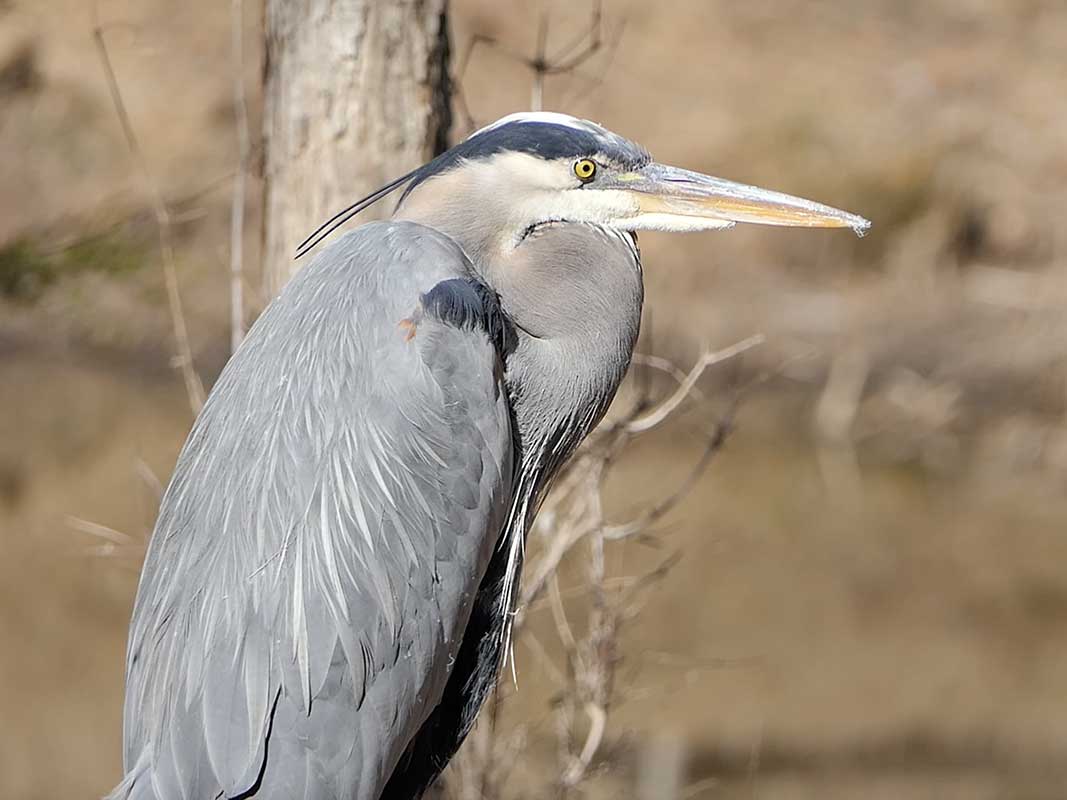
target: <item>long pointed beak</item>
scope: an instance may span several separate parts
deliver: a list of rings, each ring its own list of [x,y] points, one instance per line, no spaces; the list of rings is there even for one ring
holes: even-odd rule
[[[611,188],[625,191],[636,201],[637,213],[633,220],[634,229],[699,230],[728,227],[737,222],[800,227],[848,227],[861,237],[870,226],[870,222],[863,217],[805,199],[654,162],[638,171],[617,175]]]

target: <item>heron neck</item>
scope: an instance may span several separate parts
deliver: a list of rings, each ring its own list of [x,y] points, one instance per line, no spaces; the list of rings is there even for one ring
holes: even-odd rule
[[[541,461],[546,482],[608,409],[629,365],[639,331],[643,292],[639,255],[629,236],[596,226],[554,222],[535,231],[507,258],[488,265],[476,265],[500,297],[501,307],[516,325],[518,344],[508,359],[506,378],[524,459]]]
[[[458,171],[453,175],[427,182],[404,201],[395,216],[433,227],[453,239],[466,253],[478,275],[499,297],[501,308],[515,326],[518,339],[515,351],[508,357],[507,380],[524,458],[538,458],[542,450],[552,453],[551,473],[605,413],[628,367],[639,330],[643,293],[640,259],[633,235],[597,225],[559,221],[541,223],[523,232],[509,219],[506,203],[489,204],[475,216],[462,204],[441,201],[450,191],[465,196],[456,182],[475,180],[468,172]]]

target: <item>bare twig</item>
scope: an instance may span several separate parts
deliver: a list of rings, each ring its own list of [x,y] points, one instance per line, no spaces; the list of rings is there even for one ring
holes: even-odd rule
[[[468,42],[461,56],[457,61],[457,66],[452,77],[453,93],[456,103],[457,111],[463,119],[464,132],[467,136],[477,128],[477,123],[470,110],[464,88],[464,77],[477,46],[496,46],[494,38],[481,34],[474,34]]]
[[[593,4],[591,23],[581,40],[586,44],[576,53],[572,51],[578,44],[569,47],[570,56],[558,56],[554,60],[545,64],[545,74],[553,75],[573,72],[588,61],[599,52],[603,44],[602,25],[602,0],[597,0]]]
[[[525,618],[525,611],[531,603],[537,599],[558,570],[560,564],[564,558],[583,537],[592,530],[590,526],[573,517],[569,520],[565,520],[557,527],[557,535],[553,537],[548,547],[532,570],[533,574],[527,582],[522,592],[518,611],[512,627],[516,631],[520,629]]]
[[[99,20],[96,1],[91,7],[93,24],[92,33],[114,107],[131,154],[137,163],[152,205],[157,224],[160,250],[171,318],[176,344],[175,365],[180,369],[185,385],[187,397],[194,414],[198,414],[204,403],[204,389],[194,367],[190,345],[177,278],[171,216],[137,137],[126,109]]]
[[[590,538],[590,556],[588,564],[588,577],[593,590],[593,603],[590,613],[588,634],[582,645],[573,648],[575,662],[582,671],[578,676],[578,690],[585,698],[584,708],[590,723],[585,740],[579,752],[567,764],[561,777],[562,786],[576,786],[586,775],[603,739],[607,717],[607,706],[610,701],[615,665],[616,632],[619,619],[616,610],[609,606],[604,585],[606,574],[599,485],[592,500],[595,529]]]
[[[72,227],[68,222],[57,225],[60,230],[54,230],[50,224],[41,230],[40,238],[47,240],[48,244],[42,247],[41,253],[48,256],[57,255],[78,247],[107,238],[126,226],[141,224],[147,216],[154,224],[155,216],[151,210],[137,209],[122,216],[87,233],[82,232],[76,236],[64,235],[64,231],[68,230]],[[172,223],[179,223],[207,213],[200,211],[192,205],[221,187],[230,184],[235,174],[229,172],[211,179],[198,189],[171,200],[164,200],[167,207],[172,210]],[[118,194],[110,198],[106,198],[101,202],[101,206],[110,206],[118,201]]]
[[[161,499],[164,491],[163,485],[159,478],[148,464],[143,459],[137,458],[134,465],[136,474],[151,491],[157,502]]]
[[[649,572],[641,575],[623,576],[613,576],[604,579],[602,587],[606,590],[619,592],[621,598],[633,592],[631,590],[643,588],[661,577],[660,572],[665,574],[666,568],[674,565],[681,555],[676,553],[669,558],[666,563],[658,566]],[[559,590],[559,598],[564,601],[580,598],[593,592],[595,587],[586,584],[582,584]],[[530,613],[542,610],[549,607],[551,600],[542,597],[528,607]],[[526,628],[523,632],[524,637],[532,636]]]
[[[248,112],[244,76],[244,54],[243,37],[244,7],[243,0],[232,0],[231,9],[232,15],[231,28],[233,83],[233,99],[238,148],[238,161],[233,188],[231,216],[230,249],[231,350],[235,352],[243,339],[245,331],[243,288],[243,246],[246,193],[246,181],[251,149],[251,138],[249,132]]]
[[[631,522],[606,528],[603,535],[610,540],[619,540],[632,537],[646,530],[678,505],[692,490],[709,465],[711,461],[724,444],[729,433],[732,429],[732,412],[718,424],[707,442],[700,458],[681,483],[671,494],[661,500],[636,519]]]
[[[593,0],[590,24],[554,54],[549,54],[549,16],[543,14],[539,20],[533,56],[526,56],[503,46],[492,37],[476,33],[468,42],[459,59],[452,80],[458,113],[463,118],[468,134],[478,126],[469,107],[463,85],[463,79],[476,49],[480,46],[489,46],[507,58],[526,67],[532,74],[531,85],[530,110],[539,111],[544,108],[545,82],[548,76],[568,75],[583,78],[588,85],[580,93],[587,92],[603,81],[603,73],[592,77],[583,75],[578,69],[604,49],[607,40],[610,53],[608,62],[613,58],[624,28],[622,24],[617,27],[612,37],[606,40],[604,34],[602,0]]]
[[[580,753],[574,758],[562,777],[563,784],[569,787],[577,785],[585,776],[603,740],[607,719],[607,710],[591,702],[585,705],[585,710],[590,722],[588,731]]]
[[[557,797],[566,798],[589,777],[606,737],[616,675],[618,630],[636,614],[638,593],[663,580],[680,556],[676,552],[645,574],[622,580],[607,575],[606,546],[613,542],[642,535],[692,490],[732,428],[733,405],[710,433],[704,452],[676,489],[631,522],[620,525],[606,525],[601,506],[601,489],[609,466],[629,443],[675,418],[684,400],[696,393],[696,381],[705,370],[758,344],[761,337],[753,337],[732,347],[704,356],[686,373],[665,359],[645,358],[641,360],[674,378],[679,388],[647,414],[643,412],[648,403],[639,401],[632,412],[614,424],[606,426],[590,439],[562,475],[542,514],[544,546],[531,562],[514,628],[520,631],[528,613],[544,592],[568,666],[568,678],[555,708],[559,767]],[[586,583],[579,590],[592,596],[583,632],[568,617],[558,583],[560,566],[580,542],[589,542]],[[589,720],[582,734],[575,730],[576,720],[583,715]],[[538,654],[544,660],[550,659],[542,647]]]
[[[641,433],[659,425],[688,397],[697,381],[708,367],[734,357],[763,343],[765,339],[762,334],[757,334],[722,350],[703,354],[673,394],[658,407],[645,416],[628,423],[627,430],[631,433]]]
[[[79,549],[79,556],[87,556],[106,559],[122,567],[139,570],[145,544],[145,538],[125,533],[105,525],[73,516],[67,516],[66,523],[72,530],[91,536],[98,544]]]
[[[620,605],[632,605],[639,594],[666,578],[667,576],[681,560],[683,554],[677,550],[644,574],[631,578],[629,582],[621,587],[620,596]],[[627,617],[633,616],[635,612],[628,612]]]
[[[576,52],[585,45],[584,51],[589,49],[589,42],[600,39],[600,28],[602,21],[602,0],[596,0],[593,5],[591,24],[585,29],[579,31],[572,39],[553,54],[552,61],[557,64],[561,64],[575,56]]]
[[[528,609],[538,598],[558,570],[564,558],[588,535],[595,534],[613,541],[632,537],[644,531],[674,508],[692,489],[725,441],[732,427],[733,413],[731,409],[711,433],[701,457],[676,490],[631,522],[620,525],[605,526],[598,513],[589,515],[589,504],[595,504],[599,513],[599,494],[606,467],[619,451],[633,438],[663,424],[695,389],[695,383],[709,366],[725,361],[761,343],[764,337],[757,335],[722,350],[704,354],[681,381],[677,390],[650,413],[637,419],[626,419],[608,429],[607,436],[616,438],[601,443],[601,449],[596,450],[596,441],[585,448],[586,455],[579,454],[558,482],[553,495],[554,501],[541,511],[543,516],[554,519],[557,505],[574,496],[580,486],[584,486],[579,501],[571,503],[566,515],[555,523],[555,532],[539,559],[528,568],[530,575],[525,582],[514,624],[515,632],[521,629]],[[655,360],[656,366],[674,374],[680,371],[667,367],[667,360]]]
[[[607,44],[603,49],[606,54],[595,75],[589,76],[577,70],[573,73],[575,77],[585,82],[584,86],[577,87],[574,91],[564,97],[561,103],[561,107],[568,107],[582,100],[593,91],[603,84],[615,60],[626,26],[626,20],[621,20],[608,37]]]
[[[576,647],[577,643],[565,612],[558,583],[558,574],[553,572],[549,581],[550,585],[549,597],[552,616],[555,623],[559,639],[566,651],[570,652]]]
[[[548,70],[546,51],[549,27],[549,18],[547,13],[543,13],[539,24],[536,49],[534,58],[528,64],[534,73],[532,84],[530,110],[536,112],[543,111],[544,80]]]
[[[621,696],[615,688],[620,662],[618,653],[620,629],[638,614],[645,591],[663,581],[681,558],[676,550],[646,572],[628,577],[611,576],[607,568],[608,548],[624,540],[645,539],[656,544],[650,530],[694,488],[732,429],[734,414],[742,393],[739,389],[719,421],[711,429],[699,459],[672,491],[629,522],[612,525],[604,520],[601,498],[605,477],[629,444],[679,418],[686,399],[701,397],[695,383],[710,366],[721,363],[759,344],[763,337],[753,336],[728,348],[704,354],[687,372],[668,360],[648,355],[634,359],[641,365],[668,374],[678,386],[649,410],[648,387],[627,415],[595,431],[561,473],[532,533],[538,545],[530,551],[527,574],[513,621],[513,636],[527,642],[558,688],[552,702],[557,759],[554,784],[555,796],[563,800],[576,796],[605,761],[605,743],[609,741],[611,709]],[[467,753],[461,756],[456,779],[465,799],[498,800],[503,786],[502,771],[513,759],[501,755],[502,739],[496,727],[498,708],[494,706],[490,727],[482,727]],[[566,669],[558,669],[559,659],[530,634],[525,625],[531,612],[546,605],[551,614]],[[585,542],[589,547],[583,584],[564,591],[559,588],[562,564]],[[582,613],[564,603],[564,598],[589,597]],[[748,664],[747,660],[722,660],[722,667]],[[504,702],[506,695],[498,694],[494,702]]]
[[[566,677],[553,660],[551,656],[534,633],[527,631],[522,640],[530,649],[538,659],[554,682],[560,687],[566,686]]]
[[[106,541],[114,545],[127,546],[131,545],[137,540],[132,536],[104,525],[69,515],[66,520],[68,525],[74,529]]]
[[[633,364],[648,367],[662,372],[672,378],[678,386],[686,380],[688,373],[680,368],[671,360],[658,356],[642,353],[635,353],[632,359]],[[695,385],[691,390],[691,394],[696,400],[704,401],[703,392]]]

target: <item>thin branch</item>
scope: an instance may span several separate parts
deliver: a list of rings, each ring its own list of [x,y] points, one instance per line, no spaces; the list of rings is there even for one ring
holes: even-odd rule
[[[162,483],[159,478],[148,464],[143,459],[139,458],[135,460],[134,468],[137,475],[147,487],[151,490],[157,501],[162,498],[164,488]]]
[[[555,488],[555,506],[564,501],[583,485],[588,487],[582,496],[598,506],[592,520],[586,519],[580,504],[570,506],[568,517],[557,522],[555,535],[537,563],[531,567],[532,576],[526,581],[513,625],[516,632],[521,628],[530,605],[536,601],[565,558],[577,544],[590,534],[601,534],[606,540],[615,541],[635,536],[663,517],[691,492],[726,439],[732,427],[733,409],[716,425],[699,460],[686,476],[678,488],[635,520],[625,524],[605,527],[599,517],[599,488],[606,466],[631,438],[661,425],[694,389],[696,381],[709,366],[726,360],[762,342],[763,336],[756,335],[718,352],[705,354],[681,381],[677,390],[651,413],[636,420],[624,421],[613,429],[615,436],[613,441],[603,444],[601,450],[593,450],[595,463],[587,465],[580,454]]]
[[[603,579],[603,589],[617,592],[624,598],[628,597],[634,590],[643,588],[653,578],[658,578],[660,572],[665,572],[666,568],[674,566],[681,554],[676,552],[667,558],[665,562],[646,573],[638,575],[618,576]],[[559,592],[560,599],[565,601],[579,599],[593,592],[597,588],[583,583]],[[528,607],[528,611],[532,614],[542,611],[548,607],[551,600],[542,596]],[[527,628],[523,632],[523,638],[533,636]]]
[[[71,528],[98,538],[114,545],[126,546],[131,545],[135,542],[135,537],[101,524],[69,515],[66,519],[67,523]]]
[[[549,27],[549,18],[547,13],[543,13],[540,19],[537,38],[537,43],[534,58],[528,63],[534,74],[532,84],[530,110],[536,112],[543,111],[544,80],[548,70],[547,56],[546,51]]]
[[[606,727],[607,715],[607,710],[591,702],[586,704],[585,710],[590,722],[590,726],[580,754],[572,763],[570,768],[563,777],[563,781],[566,785],[573,786],[580,782],[587,772],[602,742]]]
[[[463,53],[457,61],[457,66],[454,78],[461,81],[465,76],[466,72],[476,47],[480,44],[485,45],[496,45],[496,40],[492,37],[482,34],[475,34],[471,37],[466,46]]]
[[[91,10],[93,25],[92,32],[111,98],[129,149],[138,165],[149,196],[157,224],[160,250],[171,318],[176,344],[175,364],[181,370],[189,403],[194,415],[198,414],[204,403],[204,389],[194,366],[177,278],[171,216],[134,130],[125,105],[99,20],[97,4],[94,0]]]
[[[608,527],[604,532],[605,538],[613,541],[629,538],[647,529],[677,506],[692,490],[707,469],[717,452],[722,448],[728,435],[732,429],[732,412],[719,423],[707,442],[700,458],[679,486],[669,495],[636,519],[626,524]]]
[[[624,603],[632,603],[638,594],[664,579],[674,568],[681,561],[682,555],[681,551],[676,551],[670,555],[656,566],[642,575],[634,577],[628,584],[622,587],[622,598]]]
[[[572,652],[576,646],[576,640],[567,618],[558,583],[558,573],[553,571],[549,583],[549,596],[551,613],[557,630],[558,637],[566,652]]]
[[[561,103],[561,107],[568,107],[582,100],[597,88],[603,84],[612,67],[618,52],[626,26],[626,20],[620,20],[609,37],[607,45],[604,49],[606,56],[596,75],[587,76],[577,69],[570,73],[576,78],[585,81],[586,85],[575,89],[572,93],[565,95]]]
[[[457,66],[452,77],[453,94],[456,102],[457,111],[463,119],[465,129],[464,133],[468,135],[474,132],[478,124],[470,110],[464,87],[464,78],[475,51],[480,45],[499,49],[504,55],[525,64],[525,59],[520,55],[511,54],[499,46],[494,38],[483,34],[474,34],[469,40],[457,62]]]
[[[154,223],[155,219],[152,210],[137,209],[108,224],[103,225],[96,230],[73,237],[69,236],[63,237],[61,231],[54,231],[51,224],[41,229],[41,238],[48,240],[52,244],[42,248],[41,253],[48,256],[58,255],[78,247],[105,239],[118,231],[125,226],[139,223],[142,217],[150,217]],[[235,173],[229,172],[212,179],[199,188],[172,200],[165,200],[167,207],[172,210],[172,223],[191,219],[194,209],[181,210],[231,182]],[[100,206],[108,206],[116,202],[119,194],[101,200]],[[72,225],[60,223],[55,226],[69,229]]]
[[[662,372],[672,378],[677,385],[681,386],[686,380],[688,373],[680,368],[672,361],[666,358],[649,354],[635,353],[632,359],[633,363],[641,366],[645,366]],[[690,393],[697,400],[704,401],[706,398],[702,390],[696,386],[692,386]]]
[[[571,519],[562,521],[557,530],[558,534],[553,538],[548,549],[539,562],[533,576],[527,583],[522,593],[517,614],[512,628],[517,631],[525,618],[525,610],[541,593],[556,573],[562,560],[570,551],[593,528],[588,524],[582,524],[577,517],[580,513],[580,509],[571,509]],[[594,483],[590,491],[598,492],[598,484]]]
[[[142,559],[144,539],[122,532],[101,524],[73,516],[67,516],[65,522],[71,529],[94,537],[100,544],[79,548],[78,557],[89,557],[106,559],[124,568],[138,569]]]
[[[566,677],[556,664],[540,641],[531,631],[527,631],[521,640],[527,645],[544,667],[555,684],[561,687],[566,686]]]
[[[641,433],[659,425],[686,399],[695,384],[707,368],[736,356],[763,343],[766,338],[761,334],[757,334],[720,351],[705,353],[695,364],[682,383],[670,397],[647,415],[631,422],[626,427],[627,431],[634,434]]]
[[[244,76],[245,68],[243,37],[244,13],[243,0],[231,0],[231,34],[233,82],[233,99],[238,148],[238,161],[232,196],[230,245],[231,352],[235,352],[243,339],[245,332],[243,285],[243,248],[247,174],[251,152],[251,142]]]
[[[552,56],[552,62],[559,63],[570,58],[587,40],[591,38],[591,31],[598,31],[602,21],[602,0],[595,0],[593,6],[592,23],[589,28],[581,31]]]
[[[555,718],[556,724],[557,762],[561,765],[563,773],[567,773],[565,765],[569,762],[573,746],[573,728],[574,702],[573,693],[566,693],[557,705]],[[561,800],[565,800],[569,795],[571,784],[564,780],[559,780],[557,797]]]
[[[590,24],[555,54],[550,56],[548,52],[549,17],[546,13],[539,19],[534,55],[527,56],[500,45],[493,37],[482,34],[472,36],[457,62],[457,66],[452,79],[457,110],[469,132],[478,127],[470,110],[462,81],[478,45],[489,45],[507,58],[526,67],[532,74],[530,109],[538,112],[544,108],[545,81],[548,76],[569,75],[584,78],[589,85],[578,94],[585,94],[601,83],[608,67],[599,76],[585,77],[577,70],[604,48],[605,43],[602,6],[602,0],[593,0]],[[611,53],[608,60],[609,67],[625,25],[620,24],[608,42]]]

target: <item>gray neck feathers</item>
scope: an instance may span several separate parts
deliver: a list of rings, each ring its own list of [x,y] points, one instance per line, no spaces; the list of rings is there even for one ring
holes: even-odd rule
[[[456,204],[418,203],[427,190],[421,187],[401,208],[398,216],[429,225],[452,237],[463,249],[485,283],[497,293],[502,310],[516,326],[517,344],[507,359],[505,377],[515,425],[520,464],[516,473],[519,479],[501,541],[507,555],[500,590],[499,652],[506,654],[526,531],[551,478],[606,412],[628,368],[639,330],[643,293],[640,259],[635,240],[628,234],[596,226],[563,222],[543,223],[526,234],[509,226],[501,211],[490,209],[476,220],[458,212]]]
[[[510,258],[490,266],[484,276],[499,293],[502,307],[516,325],[518,345],[508,358],[506,378],[522,462],[517,471],[520,480],[504,532],[508,557],[501,594],[501,611],[506,621],[517,600],[515,589],[523,558],[525,535],[551,478],[607,410],[628,367],[638,334],[643,296],[640,262],[635,242],[627,235],[592,226],[555,222],[540,227],[524,239]],[[507,651],[511,625],[506,622],[501,629],[502,653]]]
[[[507,379],[525,458],[537,461],[542,480],[550,477],[607,410],[629,365],[639,329],[643,292],[639,258],[630,236],[599,227],[567,223],[551,223],[540,226],[524,239],[506,263],[495,263],[487,269],[485,279],[498,291],[503,308],[518,328],[518,347],[508,361]]]

